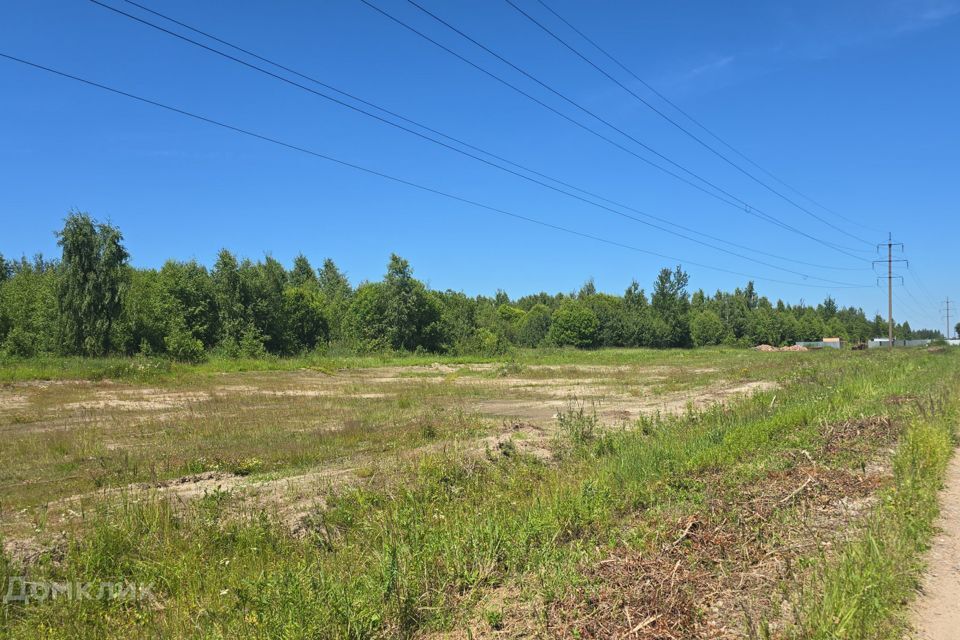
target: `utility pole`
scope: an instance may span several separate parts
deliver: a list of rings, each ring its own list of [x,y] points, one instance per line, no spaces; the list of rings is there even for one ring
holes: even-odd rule
[[[892,233],[888,233],[888,242],[877,245],[878,253],[882,245],[887,247],[888,256],[886,260],[876,260],[872,262],[875,264],[885,262],[887,263],[888,273],[886,278],[888,282],[888,334],[889,348],[893,350],[894,344],[894,332],[893,315],[892,292],[892,284],[894,277],[900,277],[902,282],[902,276],[893,276],[892,266],[894,262],[906,262],[909,267],[908,260],[894,260],[892,257],[892,247],[896,245],[900,247],[902,252],[904,247],[903,243],[896,243],[892,242]]]
[[[950,312],[951,310],[949,297],[947,297],[945,301],[945,309],[941,309],[941,311],[945,311],[946,316],[946,327],[947,329],[946,334],[946,338],[950,339],[951,335]]]

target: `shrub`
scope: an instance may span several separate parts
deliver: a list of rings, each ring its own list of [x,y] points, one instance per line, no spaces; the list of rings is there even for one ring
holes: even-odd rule
[[[600,421],[594,406],[589,413],[582,402],[573,406],[565,411],[559,411],[557,415],[557,422],[561,431],[567,435],[574,444],[581,445],[593,440],[596,435],[600,425]]]
[[[718,315],[712,311],[708,310],[694,315],[690,323],[690,327],[691,337],[695,346],[699,347],[703,346],[720,344],[724,340],[725,329],[722,321]]]
[[[599,322],[595,313],[583,303],[576,301],[567,301],[554,313],[548,336],[551,343],[560,346],[571,346],[583,348],[595,346],[598,339]]]
[[[8,334],[4,343],[4,350],[9,356],[30,357],[36,355],[37,351],[36,345],[37,341],[35,335],[21,327],[14,327]]]
[[[510,351],[510,344],[508,339],[500,333],[491,330],[486,328],[481,328],[477,330],[477,340],[479,347],[479,351],[481,355],[490,356],[504,355]]]
[[[244,329],[239,342],[239,350],[241,355],[248,358],[253,358],[257,359],[265,357],[267,353],[265,345],[267,339],[254,325],[249,325]]]
[[[195,363],[200,362],[206,359],[206,353],[202,342],[196,338],[180,324],[176,324],[168,333],[164,338],[164,342],[167,352],[173,359],[184,362]]]
[[[551,325],[551,311],[546,305],[538,303],[527,312],[520,326],[518,337],[521,344],[530,347],[536,347],[543,343],[547,336]]]

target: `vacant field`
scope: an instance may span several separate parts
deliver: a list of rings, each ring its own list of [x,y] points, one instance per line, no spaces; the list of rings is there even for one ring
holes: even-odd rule
[[[0,531],[4,550],[0,574],[39,580],[150,584],[150,598],[53,599],[0,604],[2,628],[13,637],[474,637],[684,638],[793,637],[897,637],[936,507],[935,492],[952,449],[960,359],[948,351],[764,353],[735,350],[659,351],[612,350],[595,352],[522,352],[508,361],[353,358],[165,366],[149,362],[13,362],[0,373]]]

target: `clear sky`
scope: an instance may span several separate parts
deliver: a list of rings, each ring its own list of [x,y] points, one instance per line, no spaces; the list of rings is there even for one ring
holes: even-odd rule
[[[731,249],[769,264],[757,264],[629,220],[490,167],[171,37],[85,0],[7,0],[0,5],[0,51],[453,194],[605,239],[678,258],[691,275],[692,288],[731,290],[748,279],[706,265],[754,276],[761,294],[814,304],[830,293],[840,302],[886,313],[886,293],[869,266],[888,230],[905,245],[904,287],[896,286],[897,317],[917,326],[941,327],[940,300],[958,297],[955,217],[960,193],[960,0],[884,0],[777,2],[582,2],[546,0],[549,5],[684,110],[766,169],[856,224],[803,200],[740,159],[616,67],[533,0],[514,1],[643,97],[762,179],[853,238],[793,207],[689,138],[544,33],[503,0],[421,1],[425,7],[613,125],[752,206],[816,239],[854,249],[846,254],[760,219],[652,168],[631,154],[656,157],[509,68],[403,0],[369,0],[633,153],[612,146],[455,58],[356,0],[236,2],[142,0],[142,4],[482,149],[622,204],[777,257]],[[634,277],[648,289],[658,269],[676,262],[510,218],[363,173],[0,59],[0,254],[57,254],[53,232],[72,208],[119,225],[136,266],[159,266],[167,257],[212,263],[221,246],[253,259],[269,254],[287,264],[301,251],[316,264],[331,256],[354,281],[380,278],[391,251],[410,259],[417,275],[435,288],[491,294],[501,287],[512,295],[575,290],[591,276],[600,290],[621,293]],[[102,0],[122,10],[187,33],[121,0]],[[769,267],[865,287],[847,288]]]

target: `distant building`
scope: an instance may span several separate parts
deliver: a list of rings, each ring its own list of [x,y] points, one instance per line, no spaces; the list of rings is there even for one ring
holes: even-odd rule
[[[819,341],[797,341],[795,345],[805,347],[809,349],[819,349],[826,348],[841,349],[843,346],[843,341],[838,337],[829,337]]]
[[[894,347],[918,347],[927,346],[931,343],[931,339],[916,339],[912,340],[894,340]],[[868,348],[889,347],[890,343],[889,338],[874,338],[868,342]]]

